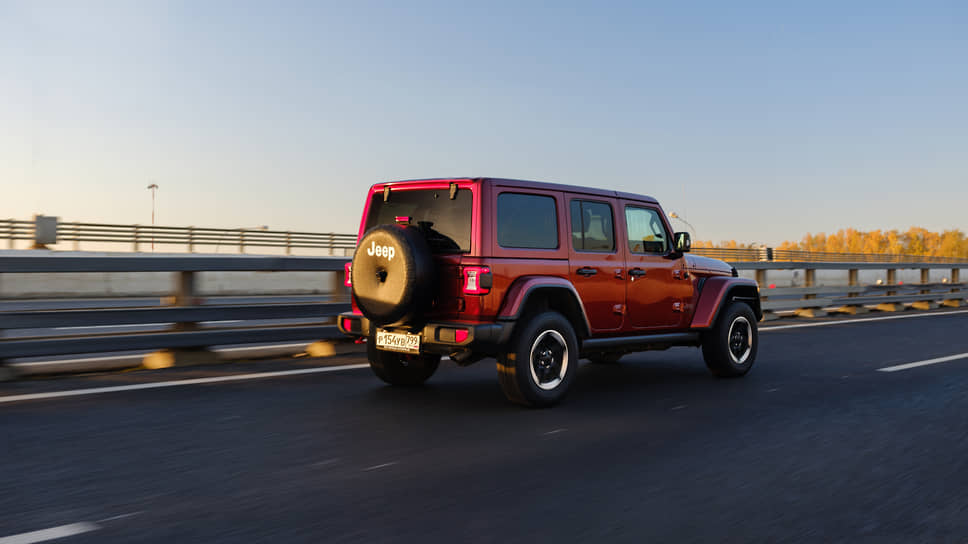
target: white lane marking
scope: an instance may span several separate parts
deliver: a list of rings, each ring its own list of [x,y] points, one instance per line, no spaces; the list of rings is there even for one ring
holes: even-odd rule
[[[767,331],[798,328],[815,327],[866,322],[929,317],[943,316],[968,313],[968,310],[958,310],[954,311],[907,315],[849,319],[811,323],[796,324],[766,327],[761,327],[757,330],[761,332]]]
[[[683,409],[687,407],[687,405],[679,405],[675,406],[670,409],[671,411],[675,411]]]
[[[96,361],[120,360],[125,359],[132,359],[142,357],[150,352],[139,353],[117,356],[93,357],[85,358],[65,359],[39,361],[21,362],[15,364],[24,366],[45,364],[58,363],[70,363]]]
[[[262,379],[287,376],[340,371],[367,368],[370,364],[357,364],[326,367],[234,375],[180,380],[94,388],[17,395],[0,397],[0,403],[7,403],[23,401],[90,395],[149,389],[155,389],[181,386],[227,382]]]
[[[396,462],[387,462],[389,463],[385,463],[368,467],[363,469],[363,471],[370,471],[379,469],[384,468],[395,465],[398,463]]]
[[[554,430],[543,433],[543,435],[551,435],[556,434],[567,431],[567,429],[565,428],[561,428],[557,429],[554,429]]]
[[[267,349],[278,349],[296,347],[300,347],[304,348],[312,342],[301,342],[299,343],[276,344],[257,346],[252,346],[228,348],[217,349],[216,352],[229,351],[251,351]]]
[[[25,366],[58,363],[78,363],[100,361],[135,359],[142,357],[152,352],[145,351],[127,355],[115,356],[93,357],[67,359],[21,362],[16,364]],[[265,350],[266,349],[305,348],[309,342],[302,342],[300,343],[274,344],[268,345],[227,348],[222,348],[214,350],[216,353],[223,352],[235,352]]]
[[[0,544],[31,544],[78,535],[98,530],[100,527],[96,524],[88,522],[79,522],[41,530],[4,537],[0,537]]]
[[[128,324],[109,325],[91,326],[81,326],[55,327],[51,329],[56,330],[66,330],[89,329],[99,329],[122,328],[151,327],[164,326],[171,325],[171,323],[163,323]]]
[[[143,513],[145,511],[137,511],[134,512],[118,515],[98,520],[98,523],[103,523],[127,518],[137,516]]]
[[[966,358],[968,358],[968,353],[961,353],[961,354],[925,360],[903,364],[880,368],[876,370],[883,372],[895,372],[919,367],[948,362]]]

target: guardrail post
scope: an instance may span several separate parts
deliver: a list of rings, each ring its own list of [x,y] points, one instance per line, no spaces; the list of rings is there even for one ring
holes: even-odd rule
[[[836,309],[836,312],[852,315],[856,315],[858,313],[862,313],[867,311],[862,305],[854,304],[846,304]],[[859,273],[858,269],[848,269],[848,288],[859,286]],[[851,298],[858,297],[860,294],[850,289],[846,297]]]
[[[950,282],[952,286],[950,290],[951,293],[960,293],[961,289],[957,286],[960,284],[960,269],[954,267],[951,271]],[[947,307],[960,307],[964,297],[958,296],[957,295],[952,298],[940,301],[940,305]]]
[[[39,215],[34,215],[34,229],[32,249],[48,249],[48,245],[52,245],[57,243],[58,218],[49,216]]]
[[[189,253],[194,253],[194,226],[189,226],[187,230],[188,242],[188,249]]]
[[[243,229],[239,229],[239,252],[240,254],[245,253],[245,230]]]
[[[897,269],[887,269],[887,285],[892,287],[896,285],[897,281]],[[887,292],[888,296],[896,295],[897,291],[889,289]]]
[[[285,236],[286,244],[285,248],[286,250],[286,255],[291,255],[292,248],[291,245],[291,232],[287,231]]]
[[[133,225],[133,252],[139,252],[140,232],[140,225]]]
[[[927,286],[930,276],[930,270],[926,268],[922,268],[920,272],[920,282],[923,287],[919,290],[919,294],[926,295],[930,293],[930,289]],[[928,300],[916,301],[911,304],[912,308],[920,310],[928,310],[932,309],[932,301]]]
[[[814,287],[816,283],[815,276],[816,278],[816,270],[812,268],[807,268],[809,269],[805,269],[804,280],[804,287]],[[808,294],[803,297],[806,299],[812,299],[817,296],[813,294]]]
[[[755,271],[756,277],[756,281],[761,289],[765,288],[767,285],[767,269],[758,269]]]

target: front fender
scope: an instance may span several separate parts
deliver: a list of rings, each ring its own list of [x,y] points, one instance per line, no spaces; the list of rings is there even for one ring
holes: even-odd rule
[[[747,299],[754,299],[749,301],[758,321],[762,317],[762,313],[759,298],[758,285],[754,280],[743,278],[719,276],[709,278],[704,282],[691,324],[691,329],[708,329],[714,325],[720,310],[734,298]]]

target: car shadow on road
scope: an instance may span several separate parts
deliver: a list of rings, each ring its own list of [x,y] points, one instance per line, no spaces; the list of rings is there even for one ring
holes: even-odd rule
[[[668,351],[625,355],[617,364],[592,364],[583,360],[564,404],[587,403],[597,404],[639,399],[660,394],[702,392],[722,381],[713,377],[706,368],[698,351],[691,349],[672,349]],[[493,360],[488,359],[466,368],[460,368],[451,363],[443,364],[437,374],[421,387],[399,388],[376,383],[365,395],[366,403],[404,405],[410,410],[426,409],[455,411],[465,413],[483,411],[506,410],[517,411],[521,408],[506,401],[499,385]]]

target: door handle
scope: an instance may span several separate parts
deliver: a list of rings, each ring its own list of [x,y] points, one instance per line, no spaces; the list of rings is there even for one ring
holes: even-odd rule
[[[576,270],[576,273],[580,275],[585,277],[589,277],[597,274],[597,269],[589,267],[584,267]]]
[[[639,278],[646,276],[647,272],[646,270],[639,268],[634,268],[628,271],[629,275],[632,279]]]

